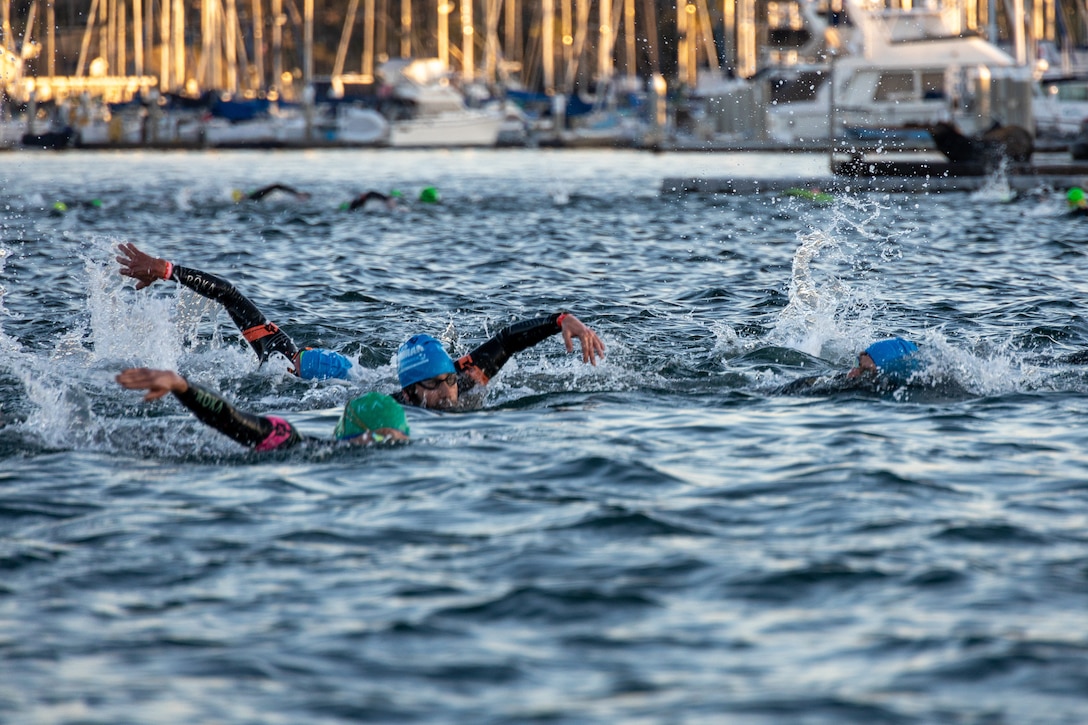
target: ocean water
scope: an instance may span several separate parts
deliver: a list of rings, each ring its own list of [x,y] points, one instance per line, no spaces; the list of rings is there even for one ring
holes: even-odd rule
[[[1088,723],[1088,368],[1062,359],[1088,347],[1088,220],[1065,217],[1060,190],[1039,189],[1009,203],[1001,191],[934,195],[843,194],[827,205],[790,197],[661,194],[663,178],[691,174],[791,178],[826,173],[824,156],[512,151],[406,152],[350,150],[301,152],[3,154],[0,163],[0,716],[2,724],[331,723]],[[595,368],[566,353],[558,336],[518,355],[489,386],[481,409],[457,414],[409,410],[414,441],[404,447],[253,454],[199,423],[171,398],[147,404],[112,380],[127,365],[173,368],[255,412],[283,415],[312,435],[330,435],[343,402],[365,389],[394,390],[393,352],[407,335],[426,331],[463,353],[509,322],[569,308],[602,336],[608,354]],[[260,367],[223,312],[170,283],[137,292],[112,261],[118,242],[229,278],[300,344],[338,348],[360,363],[348,383],[297,381],[275,362]],[[920,342],[925,364],[909,385],[782,394],[790,380],[846,369],[869,342],[896,333]],[[401,210],[340,211],[340,204],[369,189],[404,191]],[[234,203],[231,190],[288,182],[313,196]],[[441,192],[437,206],[411,201],[428,184]]]

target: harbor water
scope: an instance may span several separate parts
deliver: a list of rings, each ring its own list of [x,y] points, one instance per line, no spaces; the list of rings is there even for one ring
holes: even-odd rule
[[[1039,188],[1011,200],[999,181],[981,192],[807,195],[662,194],[662,179],[683,176],[809,178],[826,173],[826,156],[661,154],[608,151],[328,151],[10,154],[0,157],[0,467],[0,724],[641,723],[1086,723],[1088,712],[1088,366],[1064,360],[1088,345],[1088,219],[1066,217],[1062,190]],[[365,390],[395,391],[394,351],[409,334],[428,332],[461,355],[511,322],[569,309],[601,335],[608,353],[595,368],[566,352],[559,335],[517,355],[491,383],[478,410],[448,414],[410,408],[410,445],[252,453],[202,424],[170,397],[150,403],[112,379],[129,365],[175,369],[251,411],[285,417],[313,436],[330,436],[344,402]],[[301,345],[337,348],[358,362],[349,382],[299,381],[277,360],[260,366],[221,308],[167,282],[137,292],[112,259],[119,242],[229,279]],[[909,384],[782,393],[790,380],[848,369],[868,343],[894,334],[918,341],[924,365]],[[366,189],[403,192],[401,207],[340,208]],[[232,194],[277,181],[312,194],[235,202]],[[417,201],[425,186],[438,189],[439,204]]]

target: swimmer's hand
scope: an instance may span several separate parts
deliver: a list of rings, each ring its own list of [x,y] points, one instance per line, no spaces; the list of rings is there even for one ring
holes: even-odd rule
[[[120,253],[115,259],[121,266],[120,273],[125,276],[137,279],[136,289],[139,290],[149,286],[158,280],[166,278],[170,270],[170,264],[166,260],[153,257],[139,250],[133,243],[121,243],[118,248]]]
[[[589,363],[596,366],[598,357],[604,357],[605,346],[596,333],[586,326],[572,314],[567,313],[562,317],[561,330],[567,352],[573,352],[573,343],[572,338],[579,338],[582,350],[583,362]]]
[[[130,368],[123,371],[114,378],[124,388],[134,390],[148,390],[143,400],[150,401],[158,399],[169,393],[183,393],[187,391],[189,386],[185,378],[173,371],[144,368]]]

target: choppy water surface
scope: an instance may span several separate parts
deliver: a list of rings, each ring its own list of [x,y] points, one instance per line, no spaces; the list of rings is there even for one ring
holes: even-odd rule
[[[1087,345],[1088,222],[1064,218],[1059,193],[1044,193],[1007,204],[990,194],[844,196],[825,206],[794,198],[659,195],[662,179],[676,175],[808,176],[824,169],[823,157],[511,152],[410,153],[335,151],[302,153],[4,155],[0,284],[0,721],[7,723],[287,723],[394,722],[1081,723],[1088,720],[1088,368],[1059,361]],[[414,441],[403,448],[254,455],[200,424],[171,399],[146,404],[111,379],[129,364],[175,368],[255,411],[285,415],[313,435],[331,434],[340,406],[359,390],[394,390],[393,351],[408,334],[429,331],[462,353],[510,321],[571,308],[603,336],[609,351],[601,367],[585,367],[554,338],[518,356],[492,384],[483,410],[456,415],[409,411]],[[167,283],[137,293],[111,260],[119,241],[230,278],[300,343],[341,348],[361,363],[350,384],[299,382],[273,364],[260,369],[224,313]],[[778,388],[799,376],[845,368],[872,339],[899,333],[922,342],[927,368],[910,388],[788,396]],[[350,213],[337,207],[368,188],[416,191],[436,185],[443,203]],[[234,204],[230,191],[281,181],[312,192],[312,199]]]

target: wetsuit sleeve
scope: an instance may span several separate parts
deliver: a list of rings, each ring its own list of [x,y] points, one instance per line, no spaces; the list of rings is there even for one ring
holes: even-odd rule
[[[275,183],[270,185],[263,187],[248,194],[249,200],[259,201],[269,194],[275,191],[283,191],[291,194],[298,195],[298,191],[290,186],[278,183]]]
[[[353,211],[365,205],[370,199],[377,199],[384,202],[388,202],[389,197],[383,193],[371,190],[357,197],[350,203],[349,210]]]
[[[170,278],[200,295],[218,302],[223,305],[242,334],[249,343],[262,363],[274,352],[282,353],[297,366],[298,348],[291,338],[265,317],[253,302],[242,294],[227,280],[195,269],[174,265]]]
[[[217,394],[190,382],[185,393],[173,393],[177,399],[204,423],[243,445],[260,450],[269,450],[287,448],[300,442],[302,438],[291,424],[282,419],[255,415],[239,410]]]
[[[461,391],[466,391],[478,385],[486,385],[499,371],[513,355],[535,345],[560,331],[558,320],[563,312],[545,317],[519,322],[505,328],[468,354],[455,361]]]

